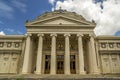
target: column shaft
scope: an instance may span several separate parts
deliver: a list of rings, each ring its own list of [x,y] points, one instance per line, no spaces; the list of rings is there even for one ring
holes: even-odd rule
[[[88,53],[87,57],[88,55],[88,61],[89,65],[88,63],[89,67],[88,66],[89,69],[89,73],[91,74],[93,72],[92,61],[92,57],[91,53],[92,53],[91,49],[91,45],[89,39],[87,43],[88,48],[87,53]]]
[[[93,74],[98,74],[98,70],[96,57],[95,47],[94,38],[93,36],[90,37],[91,49],[91,56],[93,68]]]
[[[70,74],[70,44],[69,46],[70,42],[69,44],[69,38],[70,34],[66,34],[64,35],[65,37],[65,69],[64,67],[65,72],[64,70],[65,74]]]
[[[26,44],[24,58],[22,72],[22,74],[27,74],[31,71],[29,69],[30,65],[29,67],[30,62],[29,64],[30,57],[30,53],[31,41],[31,37],[30,39],[31,34],[29,35],[27,35]]]
[[[58,35],[54,34],[51,34],[52,38],[51,49],[51,63],[50,70],[50,74],[56,74],[56,36]]]
[[[43,36],[42,38],[43,34],[38,34],[39,39],[38,42],[38,49],[37,56],[36,69],[36,74],[42,74],[42,55],[43,43]]]
[[[82,39],[82,35],[78,34],[77,37],[78,35],[78,51],[79,63],[79,74],[85,74],[84,67],[84,61],[83,48]]]

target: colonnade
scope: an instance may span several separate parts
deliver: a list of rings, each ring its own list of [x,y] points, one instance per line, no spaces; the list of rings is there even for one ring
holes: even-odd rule
[[[64,53],[65,58],[64,61],[65,59],[64,66],[64,74],[68,74],[67,75],[71,74],[70,71],[70,41],[69,39],[71,35],[68,33],[64,33],[66,34],[63,34],[65,38],[65,55]],[[41,33],[37,35],[38,37],[38,49],[37,54],[36,69],[35,74],[42,74],[42,60],[43,50],[42,52],[43,48],[43,38],[44,34]],[[78,41],[78,56],[79,60],[78,58],[79,62],[78,61],[79,65],[79,74],[86,74],[85,70],[84,69],[84,55],[83,44],[82,39],[83,35],[81,34],[76,34]],[[52,33],[51,35],[50,33],[51,39],[51,61],[50,74],[54,75],[55,73],[56,75],[56,39],[57,35],[56,33]],[[23,74],[27,74],[30,73],[29,70],[29,65],[30,61],[29,63],[30,57],[30,48],[31,44],[30,46],[31,41],[30,38],[32,35],[27,35],[26,41],[26,45],[24,57],[22,72]],[[95,49],[94,38],[93,36],[90,36],[90,40],[91,50],[90,48],[91,52],[89,58],[91,60],[92,68],[91,66],[92,72],[90,73],[94,74],[98,74],[96,55]]]

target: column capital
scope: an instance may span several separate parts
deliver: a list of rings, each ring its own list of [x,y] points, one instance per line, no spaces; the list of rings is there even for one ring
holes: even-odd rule
[[[41,33],[37,34],[38,37],[42,36],[41,37],[45,35]]]
[[[65,33],[64,35],[65,37],[69,37],[72,36],[68,33]]]
[[[57,34],[56,33],[52,33],[52,34],[49,35],[51,36],[55,36],[56,38]]]
[[[33,35],[31,34],[26,34],[27,37],[31,37]]]
[[[89,34],[89,37],[95,37],[95,35],[91,34]]]
[[[79,34],[78,32],[77,37],[83,37],[83,34]]]

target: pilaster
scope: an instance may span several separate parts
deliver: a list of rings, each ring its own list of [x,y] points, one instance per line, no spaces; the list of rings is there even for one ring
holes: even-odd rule
[[[97,63],[96,56],[95,46],[94,37],[93,35],[90,35],[90,39],[91,51],[91,57],[90,55],[93,67],[93,71],[92,74],[99,74]]]
[[[30,66],[28,65],[32,64],[28,61],[30,61],[30,52],[31,42],[31,38],[32,34],[27,34],[26,44],[25,49],[24,59],[23,63],[22,74],[26,74],[30,73],[30,67],[29,69]]]

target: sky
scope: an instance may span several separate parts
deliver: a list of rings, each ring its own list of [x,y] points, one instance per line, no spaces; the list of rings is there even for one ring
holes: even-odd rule
[[[119,11],[120,5],[120,0],[0,0],[0,35],[19,35],[23,34],[22,35],[26,34],[26,29],[25,24],[24,26],[26,20],[32,20],[44,13],[46,12],[50,12],[60,8],[65,9],[65,10],[78,13],[78,14],[83,16],[86,20],[90,21],[94,20],[96,23],[97,24],[95,29],[94,30],[95,34],[98,35],[113,35],[120,36],[120,9]]]

